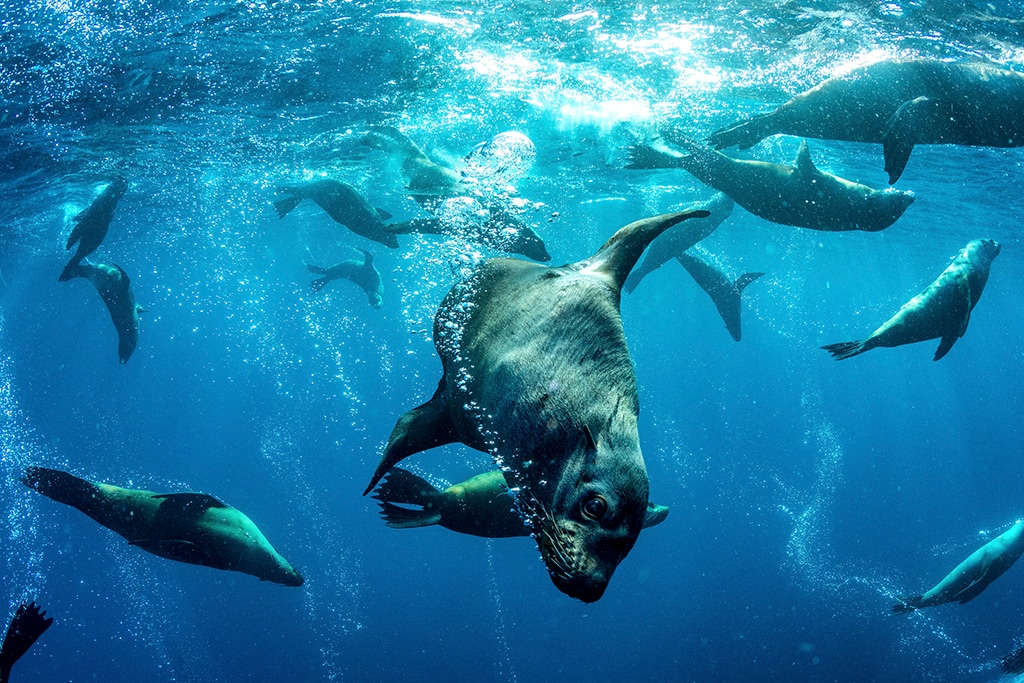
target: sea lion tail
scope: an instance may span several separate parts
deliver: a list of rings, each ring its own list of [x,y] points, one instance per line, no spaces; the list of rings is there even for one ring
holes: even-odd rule
[[[275,201],[274,206],[280,218],[283,218],[291,211],[302,201],[302,197],[293,195],[289,197]],[[293,190],[286,188],[282,188],[281,192],[293,192]]]
[[[1011,674],[1016,674],[1024,672],[1024,646],[1006,657],[1000,662],[1004,671]]]
[[[921,607],[922,599],[921,594],[916,596],[909,596],[901,598],[899,603],[892,606],[892,614],[902,614],[911,612]]]
[[[842,360],[860,354],[870,349],[866,345],[867,340],[856,341],[839,343],[822,346],[821,348],[831,353],[835,360]]]
[[[443,494],[425,480],[401,468],[393,468],[375,492],[373,498],[378,500],[381,510],[381,517],[387,526],[393,528],[413,528],[437,524],[442,519],[438,507],[438,500]],[[401,505],[412,505],[418,508],[405,507]]]
[[[771,114],[762,114],[739,122],[727,127],[720,129],[709,136],[708,144],[718,150],[734,146],[744,149],[751,147],[769,134],[768,125],[771,120]]]
[[[13,664],[20,659],[49,627],[52,623],[53,618],[47,618],[44,611],[40,610],[38,606],[33,603],[28,604],[22,603],[18,608],[8,628],[0,649],[0,681],[7,682]]]
[[[95,484],[66,472],[49,468],[30,466],[25,469],[21,479],[25,485],[58,502],[77,507],[84,501],[88,501],[97,494],[98,490]]]

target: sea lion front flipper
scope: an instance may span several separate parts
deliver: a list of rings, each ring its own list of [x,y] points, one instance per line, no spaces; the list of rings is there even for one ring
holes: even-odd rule
[[[748,273],[744,273],[736,279],[734,284],[738,291],[742,292],[747,286],[761,277],[766,274],[763,272],[752,272]]]
[[[663,214],[633,222],[620,229],[591,257],[580,264],[582,270],[606,276],[616,293],[620,292],[624,282],[647,246],[659,235],[670,227],[690,218],[704,218],[711,214],[705,210],[693,210]]]
[[[381,517],[387,526],[393,528],[414,528],[438,524],[443,519],[438,504],[443,494],[428,482],[420,477],[400,468],[392,468],[373,496],[378,501],[381,508]],[[403,507],[403,505],[418,506],[415,508]]]
[[[189,518],[197,518],[210,508],[227,508],[228,506],[211,495],[202,493],[171,493],[169,494],[156,494],[151,497],[158,499],[163,499],[158,512],[160,516],[167,514]]]
[[[886,123],[883,133],[883,150],[885,163],[884,170],[889,174],[889,184],[894,184],[901,175],[912,151],[914,144],[914,133],[921,124],[921,116],[934,106],[934,102],[925,96],[921,96],[903,103]]]
[[[455,441],[454,431],[449,414],[448,398],[445,389],[445,379],[443,376],[432,398],[422,405],[407,412],[400,416],[391,434],[385,451],[363,495],[367,495],[390,469],[404,458],[419,452]]]
[[[938,361],[947,354],[957,340],[964,335],[970,320],[971,308],[971,298],[969,281],[965,274],[957,277],[954,308],[950,315],[950,323],[946,332],[941,338],[940,344],[936,350],[933,361]]]
[[[138,547],[145,551],[162,558],[186,563],[203,565],[202,555],[195,543],[184,540],[162,539],[137,539],[128,541],[130,545]]]
[[[811,158],[808,145],[806,139],[802,139],[795,160],[795,167],[801,176],[812,176],[820,173],[814,164]]]
[[[643,524],[643,528],[648,528],[662,523],[667,517],[669,513],[669,507],[649,502]]]
[[[20,659],[49,627],[52,623],[53,618],[47,618],[35,603],[26,604],[21,603],[10,623],[3,641],[0,645],[0,681],[6,682],[13,664]]]

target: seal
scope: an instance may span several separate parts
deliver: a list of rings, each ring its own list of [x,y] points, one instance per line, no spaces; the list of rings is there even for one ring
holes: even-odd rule
[[[622,325],[619,307],[622,283],[650,241],[682,220],[709,215],[701,210],[661,215],[634,222],[619,230],[590,258],[556,268],[516,259],[494,258],[477,265],[467,280],[452,287],[434,317],[434,339],[444,372],[432,399],[400,416],[365,494],[395,465],[413,453],[456,441],[491,454],[511,485],[520,490],[515,501],[534,528],[541,554],[556,588],[587,603],[601,598],[616,567],[632,548],[640,532],[647,509],[648,480],[637,433],[638,400],[635,376]]]
[[[634,148],[632,162],[627,168],[683,168],[708,185],[724,193],[753,214],[775,223],[824,231],[879,231],[893,224],[914,201],[913,193],[888,189],[879,191],[819,170],[812,161],[806,141],[802,141],[793,167],[760,161],[734,159],[714,150],[689,141],[679,140],[689,154],[683,154],[658,139],[648,145]]]
[[[518,512],[505,478],[500,470],[483,473],[441,491],[425,480],[401,468],[392,468],[373,495],[381,507],[381,516],[388,527],[402,529],[437,525],[459,533],[490,538],[522,537],[530,534],[531,530]],[[667,516],[670,508],[649,502],[643,528],[660,524]]]
[[[748,148],[765,137],[776,134],[858,142],[882,143],[890,185],[901,176],[915,144],[949,144],[1000,147],[1024,146],[1024,74],[983,63],[957,63],[926,59],[890,59],[855,69],[844,75],[829,79],[794,97],[770,113],[753,117],[717,131],[710,136],[710,143],[718,149],[734,146]]]
[[[518,254],[537,261],[546,262],[552,260],[545,244],[539,235],[520,218],[509,210],[495,204],[486,209],[487,217],[482,223],[469,225],[459,225],[436,218],[420,218],[393,223],[387,227],[399,234],[409,234],[414,233],[444,235],[455,237],[479,244],[495,250]]]
[[[34,603],[21,603],[8,627],[3,642],[0,646],[0,683],[8,683],[10,672],[13,666],[31,647],[38,639],[52,624],[53,618],[47,618],[44,612]]]
[[[364,250],[360,250],[363,255],[363,259],[348,259],[327,268],[320,267],[312,264],[306,264],[307,269],[314,274],[323,276],[312,281],[311,285],[314,292],[319,292],[328,282],[338,279],[346,279],[356,284],[366,293],[370,305],[376,309],[382,307],[383,297],[383,286],[380,274],[374,266],[372,254]]]
[[[119,176],[112,181],[86,209],[79,213],[72,219],[75,225],[66,243],[66,249],[70,250],[77,242],[77,249],[59,277],[59,281],[67,281],[76,276],[76,269],[80,262],[99,247],[106,235],[118,202],[128,189],[128,180]]]
[[[744,273],[734,281],[712,266],[692,255],[683,253],[676,256],[677,260],[687,271],[704,291],[710,296],[734,341],[741,341],[741,293],[752,282],[763,276],[763,272]]]
[[[978,239],[968,243],[933,283],[905,304],[890,318],[865,339],[822,346],[837,360],[845,359],[877,347],[893,347],[938,338],[942,338],[932,360],[937,361],[947,354],[957,340],[965,334],[972,310],[977,303],[988,280],[991,262],[1001,252],[999,243],[989,239]]]
[[[962,562],[934,587],[922,595],[903,598],[900,603],[893,606],[893,613],[898,614],[955,601],[963,604],[972,600],[987,588],[991,583],[1010,568],[1024,552],[1024,521],[1017,520],[1010,529],[978,549]]]
[[[131,288],[130,278],[124,270],[117,264],[92,263],[86,262],[76,266],[73,277],[80,277],[89,281],[98,291],[108,310],[119,338],[118,351],[121,364],[125,364],[136,348],[139,336],[139,314],[146,311],[136,301]]]
[[[402,132],[391,126],[375,126],[370,128],[362,143],[372,148],[384,151],[399,160],[401,164],[401,171],[407,182],[407,190],[410,196],[422,204],[429,204],[439,199],[470,194],[470,189],[459,172],[428,157],[424,151]]]
[[[273,202],[279,218],[283,218],[304,199],[311,199],[336,222],[344,226],[356,234],[394,249],[399,246],[395,233],[387,229],[384,221],[391,217],[387,212],[372,207],[365,197],[352,185],[338,180],[326,179],[302,185],[282,187],[278,191],[291,196]]]
[[[40,467],[27,467],[21,479],[24,484],[55,501],[72,506],[126,539],[132,545],[165,559],[250,574],[264,580],[291,586],[302,586],[304,579],[272,546],[255,524],[243,513],[207,494],[199,493],[161,493],[123,488],[109,484],[92,482],[59,470]]]
[[[631,295],[642,279],[675,257],[709,236],[731,214],[734,204],[733,200],[723,193],[718,193],[707,201],[692,208],[709,211],[710,215],[706,220],[681,224],[668,230],[652,242],[643,259],[632,271],[624,284],[624,290]]]

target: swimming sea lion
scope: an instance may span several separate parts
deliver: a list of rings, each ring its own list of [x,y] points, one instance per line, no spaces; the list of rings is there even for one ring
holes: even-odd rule
[[[1018,674],[1024,672],[1024,647],[1017,650],[1003,659],[1001,664],[1004,671],[1011,674]]]
[[[864,340],[826,345],[822,347],[840,361],[877,347],[893,347],[938,338],[942,339],[932,360],[940,360],[966,331],[972,310],[977,303],[988,279],[991,261],[1001,252],[999,243],[989,239],[970,241],[932,284],[905,304],[890,318]]]
[[[126,364],[136,347],[139,335],[139,314],[145,312],[144,308],[137,304],[130,286],[130,280],[126,272],[117,264],[91,263],[87,262],[76,265],[73,277],[84,277],[97,289],[107,308],[119,337],[118,354],[122,364]]]
[[[128,188],[128,180],[119,176],[114,179],[87,208],[72,218],[75,225],[66,244],[68,251],[77,242],[77,249],[59,277],[59,281],[66,281],[76,276],[75,269],[82,260],[94,251],[102,242],[106,235],[117,204]]]
[[[1010,529],[978,549],[962,562],[939,583],[924,594],[903,598],[901,602],[893,606],[893,613],[898,614],[955,601],[964,604],[975,598],[996,579],[1011,567],[1024,552],[1024,521],[1017,521]]]
[[[516,259],[494,258],[479,264],[467,280],[454,286],[439,307],[434,324],[434,339],[444,372],[433,398],[399,418],[366,493],[399,461],[419,451],[457,441],[491,454],[511,484],[519,489],[517,504],[533,525],[543,559],[558,589],[587,603],[600,599],[616,567],[634,545],[647,511],[648,481],[637,432],[638,399],[636,381],[619,311],[621,285],[650,241],[679,221],[709,215],[701,210],[646,218],[618,230],[592,258],[555,268]]]
[[[642,279],[665,263],[688,249],[707,237],[731,214],[734,203],[726,194],[719,192],[711,199],[692,208],[710,211],[710,216],[705,220],[678,225],[666,231],[651,243],[642,261],[634,268],[625,282],[624,289],[630,295]]]
[[[327,213],[333,220],[359,235],[392,248],[399,247],[395,234],[387,229],[384,222],[390,215],[371,206],[364,196],[353,186],[341,181],[326,179],[302,185],[282,187],[278,191],[292,196],[274,202],[279,217],[283,218],[304,199],[311,199]]]
[[[425,480],[403,469],[395,467],[391,469],[373,496],[380,504],[382,518],[387,526],[399,529],[438,525],[459,533],[491,538],[528,536],[532,531],[518,512],[506,481],[500,470],[484,473],[440,491]],[[649,502],[643,528],[659,524],[667,517],[669,508]]]
[[[8,683],[11,668],[30,648],[36,641],[52,624],[53,618],[47,618],[37,605],[33,603],[28,604],[22,603],[18,608],[6,632],[3,642],[0,646],[0,683]]]
[[[156,493],[149,491],[128,489],[108,484],[88,481],[62,471],[40,467],[27,467],[22,477],[23,483],[55,501],[72,506],[128,540],[129,544],[165,559],[250,574],[264,580],[291,586],[301,586],[305,580],[272,546],[255,524],[243,513],[207,494],[199,493]]]
[[[321,290],[329,281],[339,279],[347,279],[362,288],[367,295],[370,305],[377,309],[382,306],[383,286],[381,276],[373,264],[373,256],[365,250],[360,250],[363,255],[363,259],[351,259],[345,260],[328,268],[324,268],[310,264],[306,264],[309,271],[322,277],[313,280],[311,284],[315,293]]]
[[[551,258],[541,237],[521,219],[509,210],[498,206],[492,206],[487,210],[487,219],[481,224],[474,224],[467,229],[438,218],[418,218],[407,221],[393,223],[387,227],[399,234],[419,233],[456,236],[500,251],[519,254],[538,261],[548,262]]]
[[[364,145],[390,153],[401,162],[401,170],[408,183],[407,188],[411,196],[422,203],[442,198],[469,194],[470,190],[460,173],[449,167],[431,160],[420,147],[407,136],[396,128],[389,126],[373,126],[363,139]]]
[[[1024,146],[1024,74],[988,64],[946,62],[930,59],[891,59],[855,69],[844,75],[829,79],[789,100],[773,112],[751,118],[718,131],[710,137],[710,143],[719,149],[736,145],[747,148],[769,135],[780,134],[847,141],[882,143],[890,185],[899,178],[915,144],[950,144],[1001,147]]]
[[[793,167],[766,162],[734,159],[712,149],[680,139],[689,154],[683,154],[657,139],[648,145],[635,148],[631,168],[683,168],[708,185],[726,194],[738,204],[757,216],[776,223],[825,231],[844,231],[848,230],[879,231],[893,224],[914,201],[913,193],[888,189],[881,191],[818,170],[811,159],[806,141],[802,141]]]
[[[696,257],[682,252],[675,257],[679,262],[712,299],[730,334],[736,342],[741,340],[741,293],[749,284],[765,274],[761,272],[746,273],[733,281],[715,268]]]

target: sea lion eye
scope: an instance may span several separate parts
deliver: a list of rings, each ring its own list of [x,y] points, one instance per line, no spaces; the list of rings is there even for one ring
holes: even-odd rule
[[[596,495],[583,502],[582,511],[585,516],[595,520],[600,520],[607,511],[608,505],[604,498]]]

